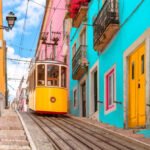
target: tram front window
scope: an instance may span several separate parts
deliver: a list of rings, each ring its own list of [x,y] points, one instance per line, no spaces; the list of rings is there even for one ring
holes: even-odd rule
[[[50,86],[59,86],[59,66],[53,65],[48,65],[47,68],[47,85]]]
[[[38,65],[38,71],[37,69],[38,73],[38,86],[40,86],[43,85],[41,86],[45,85],[45,65]]]

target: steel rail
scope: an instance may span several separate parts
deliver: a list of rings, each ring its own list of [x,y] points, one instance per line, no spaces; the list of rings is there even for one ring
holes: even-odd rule
[[[97,129],[96,131],[97,127],[94,132],[93,128],[90,128],[90,126],[87,126],[87,125],[83,123],[84,124],[79,124],[83,122],[79,122],[79,120],[77,121],[73,121],[73,119],[69,118],[65,119],[61,118],[62,120],[68,124],[68,123],[73,126],[81,130],[81,129],[85,132],[89,134],[90,134],[91,130],[93,132],[92,136],[99,139],[100,140],[104,142],[117,148],[119,147],[117,146],[121,146],[122,147],[118,149],[124,150],[123,149],[123,148],[125,149],[136,150],[136,148],[132,148],[130,147],[125,143],[123,144],[112,138],[106,135],[106,132],[104,131],[101,132],[100,130],[102,129],[98,128],[98,131]],[[109,141],[108,140],[108,139],[112,141],[111,142]],[[121,141],[124,142],[126,141]]]

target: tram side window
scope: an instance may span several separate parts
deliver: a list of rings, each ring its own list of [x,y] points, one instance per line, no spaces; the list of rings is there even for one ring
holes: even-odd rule
[[[45,85],[45,65],[38,65],[38,70],[37,68],[38,74],[38,86]]]
[[[61,87],[67,87],[66,82],[66,77],[67,79],[66,74],[66,68],[65,67],[61,67]]]
[[[50,86],[59,86],[59,66],[53,65],[48,65],[47,68],[47,85]]]
[[[35,85],[36,77],[35,71],[34,69],[34,73],[33,77],[34,75],[33,83],[34,81],[33,85],[34,83],[33,87],[35,90],[36,84]]]

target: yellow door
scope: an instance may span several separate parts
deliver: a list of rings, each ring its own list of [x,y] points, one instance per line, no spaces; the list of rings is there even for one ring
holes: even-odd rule
[[[146,110],[145,105],[146,107],[145,98],[145,60],[145,44],[143,44],[137,48],[134,53],[130,56],[129,61],[129,94],[128,111],[128,127],[132,128],[141,127],[145,126],[146,122]]]

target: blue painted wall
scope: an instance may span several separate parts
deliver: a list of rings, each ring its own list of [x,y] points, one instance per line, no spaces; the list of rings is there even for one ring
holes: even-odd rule
[[[123,81],[124,76],[123,69],[123,55],[126,49],[147,30],[150,26],[150,10],[149,8],[150,4],[150,0],[132,0],[132,2],[129,0],[118,0],[119,2],[120,29],[119,31],[111,41],[102,53],[98,54],[98,53],[94,51],[93,44],[93,26],[89,26],[91,25],[98,12],[98,10],[102,8],[102,0],[91,0],[90,4],[89,5],[89,9],[87,15],[87,46],[88,44],[87,52],[87,56],[89,63],[89,71],[96,61],[99,60],[99,68],[100,72],[99,77],[100,78],[99,83],[100,88],[99,89],[99,100],[104,102],[105,99],[104,94],[104,78],[105,74],[112,66],[116,65],[116,100],[122,102],[122,104],[116,104],[116,110],[106,115],[104,112],[104,103],[100,105],[99,110],[99,120],[102,122],[117,126],[118,127],[123,128],[124,126],[124,109],[123,102],[124,104]],[[71,48],[74,43],[74,42],[79,40],[79,35],[81,28],[82,30],[82,26],[78,29],[72,29],[71,34],[72,40],[70,44]],[[72,80],[72,73],[70,76],[71,84],[71,88],[72,90],[75,86],[79,86],[77,81]],[[78,115],[79,113],[79,109],[75,110],[73,108],[71,104],[71,113],[74,114]],[[71,102],[73,99],[72,95],[73,95],[72,91],[71,89],[70,96]],[[88,106],[87,107],[89,110],[89,96],[87,95]],[[89,72],[88,70],[87,76],[88,74],[88,78],[87,82],[89,83]],[[70,49],[71,57],[72,55],[72,49]],[[87,92],[90,92],[88,86],[87,88]],[[72,56],[70,59],[71,65],[72,61]]]
[[[115,64],[116,66],[116,100],[122,102],[122,104],[117,104],[117,108],[115,112],[110,113],[107,115],[104,114],[104,107],[105,106],[101,105],[100,110],[99,117],[102,122],[108,123],[112,125],[114,125],[118,127],[124,127],[124,116],[123,111],[124,113],[123,98],[124,95],[123,90],[123,80],[124,76],[123,69],[123,56],[124,52],[136,39],[140,37],[140,36],[150,25],[150,20],[147,18],[150,18],[149,14],[150,12],[148,5],[150,5],[150,1],[146,0],[136,0],[132,1],[132,3],[128,0],[127,1],[121,0],[119,2],[119,10],[120,22],[121,26],[119,31],[110,43],[103,53],[102,52],[99,58],[100,68],[100,100],[104,101],[105,100],[104,95],[104,76],[107,71]]]
[[[87,45],[87,57],[89,65],[88,70],[88,72],[93,65],[98,59],[98,53],[94,51],[93,46],[93,28],[92,23],[93,25],[94,16],[95,18],[98,12],[98,8],[99,4],[97,0],[94,0],[90,2],[89,7],[87,14],[87,21],[82,23],[82,24],[78,29],[74,28],[72,28],[70,35],[70,40],[71,38],[70,45],[70,73],[71,71],[70,76],[70,113],[74,115],[79,116],[80,112],[80,105],[79,107],[80,99],[80,94],[79,90],[80,84],[79,86],[79,81],[76,81],[72,79],[72,48],[74,44],[75,42],[78,50],[80,44],[79,40],[80,34],[84,26],[86,26],[86,33],[87,37],[86,41]],[[78,89],[78,106],[75,108],[74,109],[73,102],[73,89],[77,87]],[[89,74],[87,71],[87,79],[86,83],[87,89],[86,87],[87,99],[87,108],[89,108],[89,97],[88,93],[90,92],[89,89]],[[87,117],[89,114],[89,109],[87,109]],[[85,25],[86,24],[88,25]]]

